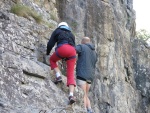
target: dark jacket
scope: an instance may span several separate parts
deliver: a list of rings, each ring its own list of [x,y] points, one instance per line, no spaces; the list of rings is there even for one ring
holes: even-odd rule
[[[78,58],[77,62],[76,71],[77,78],[80,77],[84,79],[89,81],[89,79],[92,83],[94,77],[96,64],[97,60],[97,55],[95,51],[95,48],[93,44],[80,44],[76,46],[76,50],[78,54]]]
[[[58,28],[53,32],[47,45],[47,54],[48,56],[54,46],[57,41],[57,47],[59,47],[64,44],[69,44],[73,46],[75,46],[75,38],[73,34],[71,32],[70,28],[66,26],[61,26]]]

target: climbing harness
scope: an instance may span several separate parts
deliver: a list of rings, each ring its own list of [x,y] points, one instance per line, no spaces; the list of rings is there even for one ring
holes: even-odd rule
[[[57,56],[62,59],[66,61],[69,60],[76,58],[76,56],[72,56],[67,58],[61,57],[58,52],[56,48],[56,52],[55,50]]]

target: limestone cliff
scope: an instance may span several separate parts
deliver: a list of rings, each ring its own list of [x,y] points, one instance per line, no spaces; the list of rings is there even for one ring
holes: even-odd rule
[[[144,110],[142,111],[146,110],[146,113],[149,113],[150,111],[150,48],[149,46],[145,41],[137,39],[134,39],[133,42],[133,61],[134,73],[136,85],[137,89],[140,90],[142,98],[140,100],[141,106]]]
[[[150,55],[149,48],[145,48],[145,45],[140,46],[140,44],[133,40],[135,37],[135,16],[133,8],[133,0],[1,0],[0,3],[0,59],[0,113],[51,113],[52,111],[57,113],[61,110],[61,112],[74,113],[84,113],[83,109],[82,92],[77,86],[75,94],[78,99],[75,105],[71,108],[62,110],[68,102],[68,90],[65,84],[67,79],[63,75],[63,84],[59,85],[55,85],[52,81],[53,81],[54,76],[49,67],[45,62],[44,58],[46,49],[47,42],[52,32],[57,26],[58,22],[65,21],[70,25],[76,37],[77,45],[83,36],[89,36],[94,44],[95,44],[98,55],[98,59],[95,78],[91,89],[90,96],[92,103],[92,107],[95,113],[150,113],[150,82],[149,78],[150,74]],[[27,6],[25,9],[29,12],[27,13],[22,12],[19,16],[13,13],[12,8],[17,4]],[[143,46],[145,51],[140,51]],[[36,13],[41,16],[35,16]]]

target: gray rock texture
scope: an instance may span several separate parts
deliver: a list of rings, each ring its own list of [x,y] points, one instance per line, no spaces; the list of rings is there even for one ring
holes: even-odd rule
[[[138,40],[135,40],[135,13],[133,9],[133,0],[0,0],[0,8],[0,65],[0,113],[59,113],[57,112],[66,113],[85,113],[83,105],[83,91],[78,87],[76,87],[75,94],[77,98],[76,104],[71,107],[67,107],[68,99],[68,89],[66,86],[66,76],[63,76],[63,83],[58,85],[53,84],[54,75],[49,66],[47,59],[45,59],[46,47],[47,43],[52,32],[60,21],[66,21],[72,29],[76,37],[76,43],[79,44],[83,36],[89,36],[95,45],[98,56],[98,61],[96,65],[96,74],[89,94],[91,101],[92,107],[95,113],[150,113],[150,49],[145,44]],[[28,6],[42,16],[44,22],[38,23],[31,15],[27,18],[11,13],[11,7],[17,3]]]
[[[142,40],[135,39],[134,41],[133,39],[133,61],[134,73],[136,84],[137,89],[141,92],[142,97],[140,101],[142,102],[140,102],[141,104],[141,108],[145,110],[148,113],[150,112],[150,48],[147,43]]]

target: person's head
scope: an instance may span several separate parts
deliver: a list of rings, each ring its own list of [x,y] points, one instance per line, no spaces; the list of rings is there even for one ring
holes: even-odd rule
[[[81,43],[83,44],[90,43],[90,38],[88,37],[83,37]]]
[[[65,22],[60,22],[58,25],[59,28],[61,26],[65,26],[69,27],[67,23]]]

